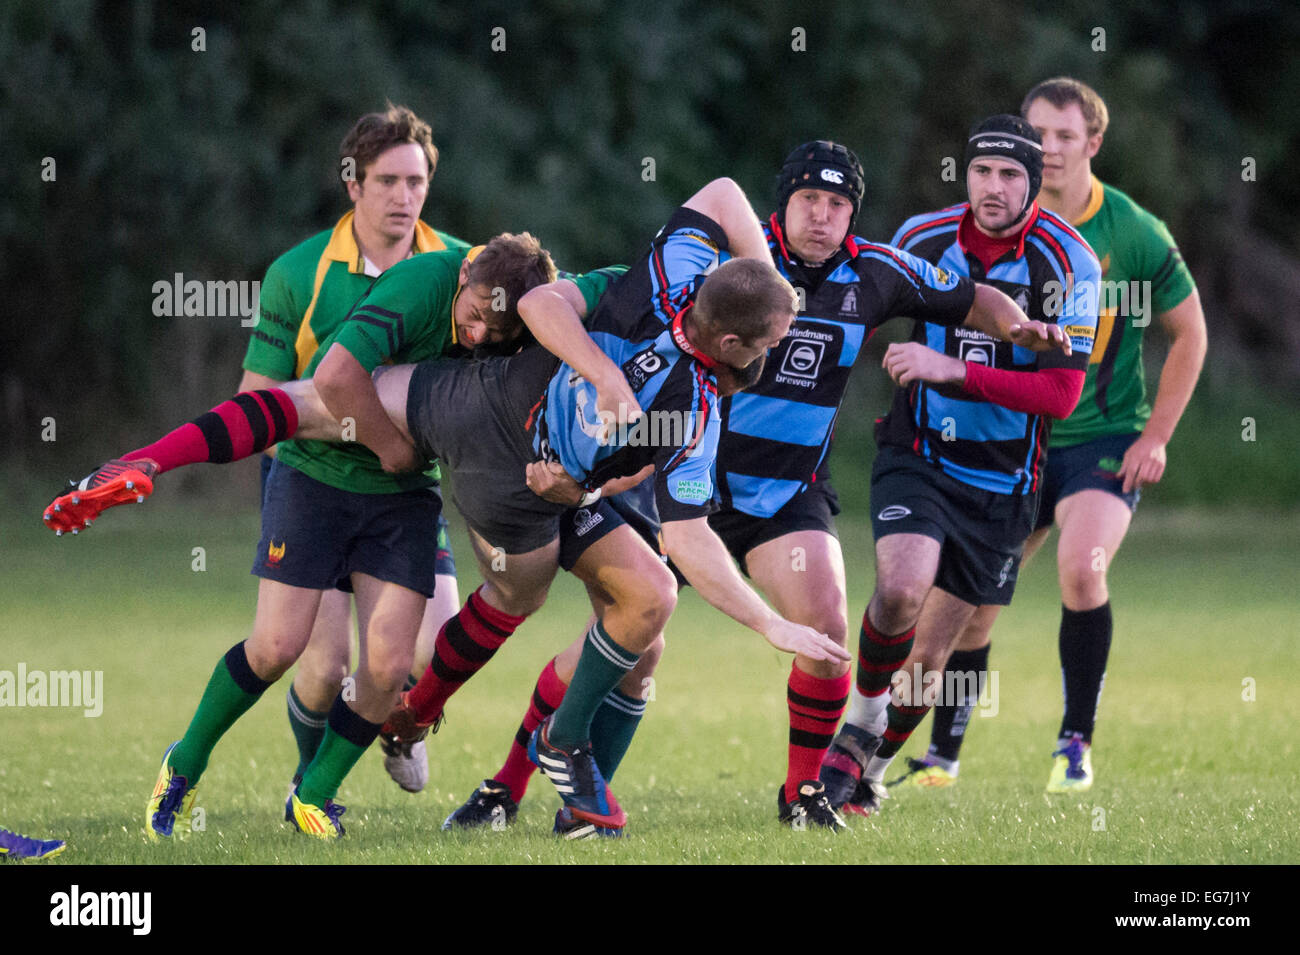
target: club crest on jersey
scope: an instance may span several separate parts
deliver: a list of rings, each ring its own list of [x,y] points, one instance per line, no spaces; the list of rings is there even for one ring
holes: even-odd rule
[[[653,345],[634,355],[622,365],[621,369],[634,391],[640,391],[651,378],[666,366],[666,360],[656,352]]]
[[[952,271],[936,266],[934,269],[935,278],[938,283],[937,288],[944,290],[952,289],[957,283],[957,275]]]
[[[840,315],[858,315],[858,291],[856,287],[850,286],[845,293],[842,300],[840,310]]]

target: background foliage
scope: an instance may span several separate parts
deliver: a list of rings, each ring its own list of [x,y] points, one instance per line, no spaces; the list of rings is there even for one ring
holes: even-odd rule
[[[868,197],[857,231],[885,239],[908,214],[960,200],[960,186],[940,177],[944,157],[958,157],[967,126],[987,113],[1015,110],[1025,89],[1046,76],[1068,72],[1094,84],[1112,107],[1112,125],[1095,169],[1167,220],[1197,278],[1211,326],[1211,355],[1193,413],[1204,425],[1178,437],[1196,459],[1225,434],[1238,446],[1241,416],[1275,414],[1274,450],[1283,471],[1255,485],[1277,490],[1296,434],[1294,408],[1277,401],[1300,380],[1300,237],[1291,212],[1300,202],[1300,185],[1286,162],[1300,150],[1300,7],[1205,0],[1134,5],[1107,0],[1039,6],[1012,0],[818,5],[560,2],[451,4],[418,2],[91,3],[84,0],[17,0],[0,11],[0,138],[11,161],[0,212],[0,273],[6,316],[0,327],[0,428],[10,465],[76,469],[230,393],[248,335],[235,318],[156,318],[151,311],[153,283],[179,274],[202,280],[259,279],[273,257],[332,222],[347,207],[338,180],[336,145],[355,117],[393,99],[432,121],[442,157],[424,216],[439,227],[474,240],[504,229],[533,231],[572,269],[625,260],[644,244],[672,207],[710,177],[730,175],[745,185],[761,214],[771,202],[773,173],[787,150],[804,139],[829,136],[853,146],[868,169]],[[853,424],[884,405],[884,376],[859,374],[855,402],[842,418],[841,440],[867,435]],[[49,414],[59,422],[59,442],[42,443],[40,421]],[[1170,491],[1174,500],[1216,492],[1198,485]],[[57,180],[41,181],[42,158],[56,159]],[[505,28],[506,51],[492,51],[492,30]],[[791,49],[794,28],[806,30],[806,52]],[[642,179],[645,158],[655,159],[655,181]],[[1245,158],[1254,159],[1255,181],[1241,178]],[[194,51],[194,28],[203,28],[205,51]]]

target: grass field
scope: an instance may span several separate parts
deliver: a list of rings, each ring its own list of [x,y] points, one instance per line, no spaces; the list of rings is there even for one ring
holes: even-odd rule
[[[451,703],[445,729],[431,742],[431,786],[416,797],[400,791],[384,774],[378,752],[368,753],[343,787],[348,838],[326,845],[295,835],[280,819],[295,753],[284,715],[285,682],[274,688],[223,740],[198,791],[206,828],[175,844],[151,845],[142,835],[143,811],[164,746],[182,733],[215,660],[248,632],[256,583],[248,573],[258,520],[252,511],[224,512],[220,493],[182,504],[162,493],[144,507],[113,512],[79,538],[57,540],[40,526],[33,506],[1,518],[0,670],[103,670],[103,713],[94,719],[73,708],[0,708],[0,824],[31,834],[68,839],[70,850],[53,863],[488,862],[947,863],[1271,863],[1300,861],[1300,804],[1295,787],[1297,583],[1300,578],[1300,515],[1143,510],[1111,575],[1118,627],[1096,743],[1097,785],[1082,797],[1048,798],[1042,793],[1060,707],[1056,652],[1057,600],[1051,559],[1032,563],[994,641],[992,664],[998,672],[997,715],[973,719],[960,784],[950,791],[898,793],[876,819],[854,820],[850,834],[790,833],[775,823],[774,789],[784,770],[787,659],[689,594],[669,626],[669,647],[644,724],[613,787],[631,817],[626,840],[564,844],[548,834],[558,796],[538,777],[512,831],[446,835],[437,826],[502,759],[542,663],[577,633],[587,615],[576,580],[561,577],[550,602]],[[841,526],[850,573],[851,617],[860,614],[872,583],[869,525],[849,518]],[[903,753],[923,749],[928,722]],[[194,547],[204,547],[206,570],[194,571]]]

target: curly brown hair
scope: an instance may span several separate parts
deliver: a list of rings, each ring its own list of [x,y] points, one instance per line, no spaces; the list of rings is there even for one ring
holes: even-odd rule
[[[556,281],[557,272],[551,257],[538,240],[527,232],[517,234],[503,233],[492,238],[470,263],[466,284],[494,289],[499,288],[504,292],[504,310],[500,320],[508,326],[519,321],[517,308],[519,300],[532,288]]]
[[[421,146],[428,161],[428,175],[432,178],[438,159],[438,151],[432,140],[431,126],[418,117],[411,109],[388,102],[386,111],[367,114],[360,118],[344,138],[340,146],[340,158],[343,163],[352,158],[356,182],[364,181],[366,169],[383,153],[394,146],[412,144]]]

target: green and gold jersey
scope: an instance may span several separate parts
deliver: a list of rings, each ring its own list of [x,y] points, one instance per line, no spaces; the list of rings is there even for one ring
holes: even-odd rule
[[[584,322],[592,315],[599,300],[608,288],[628,271],[628,266],[619,264],[603,267],[586,273],[576,274],[563,271],[558,271],[558,278],[567,280],[575,284],[582,295],[586,306],[586,315]]]
[[[1152,413],[1145,382],[1142,354],[1143,334],[1156,315],[1171,310],[1195,291],[1195,284],[1165,224],[1135,203],[1128,195],[1093,178],[1090,201],[1082,216],[1072,224],[1093,249],[1101,263],[1102,277],[1097,334],[1081,398],[1072,416],[1053,425],[1049,447],[1072,446],[1104,436],[1140,432]]]
[[[245,370],[286,381],[302,376],[321,342],[340,326],[380,273],[377,268],[363,257],[352,232],[353,212],[348,212],[334,227],[303,242],[275,260],[268,269],[260,291],[259,319],[253,330],[243,365]],[[469,243],[437,231],[420,220],[415,227],[415,253],[458,249],[463,253],[469,249]]]
[[[444,355],[456,343],[451,311],[458,291],[459,271],[465,254],[459,249],[417,255],[395,265],[374,281],[368,293],[356,305],[343,324],[320,342],[302,374],[309,378],[332,344],[341,344],[368,372],[385,363],[412,363]],[[392,493],[431,485],[435,475],[416,472],[398,475],[384,473],[377,456],[360,442],[333,442],[289,440],[279,445],[279,460],[330,486],[359,493]],[[563,275],[578,286],[590,309],[619,272],[617,266],[582,275]]]
[[[378,268],[361,254],[352,229],[354,213],[350,211],[330,230],[326,230],[286,252],[271,264],[261,287],[258,321],[253,330],[242,368],[283,381],[304,377],[324,353],[321,343],[329,341],[380,274]],[[415,254],[452,250],[463,256],[470,244],[417,221],[414,240]],[[426,485],[439,477],[435,467],[420,484]],[[357,489],[336,480],[327,483],[349,490]],[[383,491],[401,490],[394,482]]]
[[[385,363],[411,363],[443,355],[454,343],[452,308],[458,288],[459,270],[465,254],[459,249],[420,254],[398,263],[380,275],[339,326],[319,341],[299,375],[309,378],[334,342],[342,345],[368,372]],[[330,442],[291,439],[279,445],[278,460],[330,486],[358,493],[394,493],[433,485],[434,473],[387,474],[376,455],[363,444],[354,441]]]

